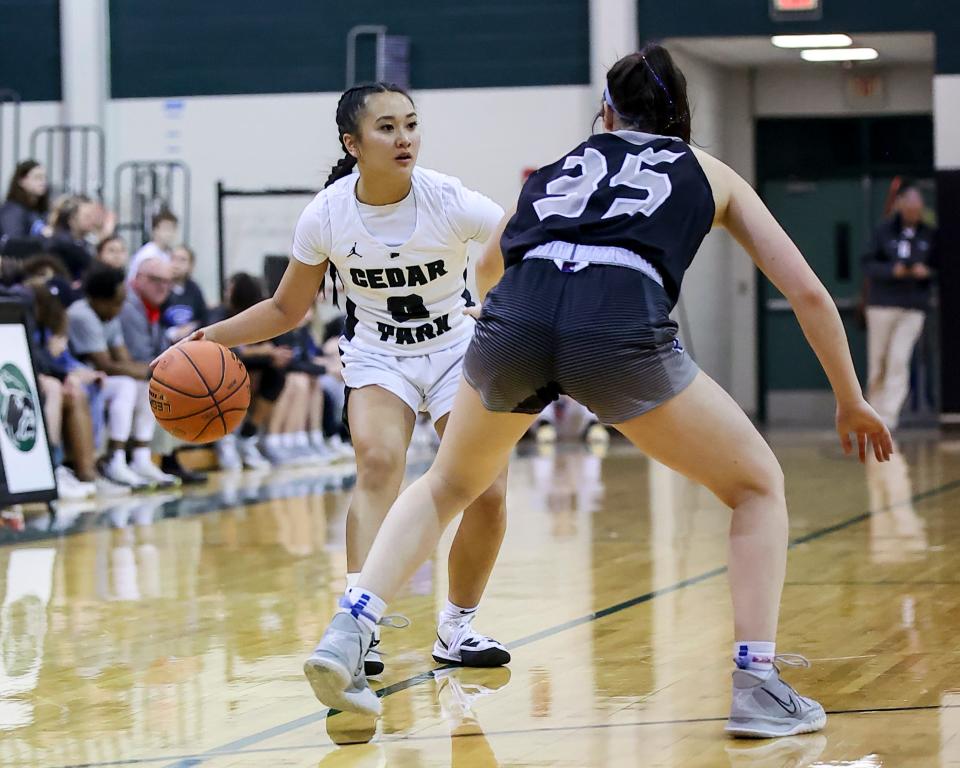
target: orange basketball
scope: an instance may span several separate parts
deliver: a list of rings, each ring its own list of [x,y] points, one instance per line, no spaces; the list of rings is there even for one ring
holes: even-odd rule
[[[160,358],[154,370],[149,386],[150,405],[157,422],[169,433],[182,440],[193,443],[210,443],[234,431],[243,420],[250,402],[250,381],[244,365],[231,350],[211,341],[200,340],[187,342],[169,349]]]

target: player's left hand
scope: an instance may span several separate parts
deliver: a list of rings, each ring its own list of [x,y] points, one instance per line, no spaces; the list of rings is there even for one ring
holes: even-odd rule
[[[872,446],[875,458],[881,462],[888,461],[894,450],[890,432],[873,408],[862,397],[858,402],[851,404],[838,404],[836,415],[836,427],[845,454],[850,455],[853,449],[851,434],[856,435],[859,459],[862,463],[866,461],[866,448],[868,440]]]
[[[463,311],[464,314],[473,318],[479,320],[480,316],[482,312],[482,304],[476,304],[472,306],[466,306]]]

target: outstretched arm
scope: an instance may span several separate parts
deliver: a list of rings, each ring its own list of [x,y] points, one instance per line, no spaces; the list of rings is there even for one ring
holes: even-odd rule
[[[862,460],[867,437],[871,439],[877,459],[886,459],[893,450],[889,432],[864,399],[851,357],[844,328],[834,301],[795,245],[749,184],[721,162],[704,153],[696,152],[712,186],[717,207],[715,223],[724,226],[750,255],[757,266],[788,300],[808,341],[825,371],[838,403],[837,426],[844,449],[848,452],[853,449],[849,434],[856,432]]]
[[[229,347],[251,344],[274,338],[297,327],[315,301],[327,270],[327,261],[317,266],[307,265],[295,259],[291,259],[274,296],[267,299],[232,317],[202,329],[202,337]]]

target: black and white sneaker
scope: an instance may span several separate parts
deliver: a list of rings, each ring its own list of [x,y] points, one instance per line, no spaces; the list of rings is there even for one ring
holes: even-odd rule
[[[379,678],[382,674],[384,670],[384,662],[381,654],[377,649],[380,643],[380,629],[378,625],[374,630],[372,642],[364,660],[365,674],[368,678]]]
[[[408,618],[399,614],[393,614],[382,617],[378,625],[374,629],[372,641],[364,659],[364,671],[367,678],[380,680],[385,668],[383,657],[385,653],[377,649],[381,642],[380,627],[384,626],[397,629],[402,629],[408,627],[410,623]]]
[[[437,637],[433,650],[433,659],[439,663],[471,667],[498,667],[509,663],[511,656],[503,644],[489,637],[479,634],[472,626],[472,620],[476,616],[476,612],[448,621],[441,621],[438,626]]]

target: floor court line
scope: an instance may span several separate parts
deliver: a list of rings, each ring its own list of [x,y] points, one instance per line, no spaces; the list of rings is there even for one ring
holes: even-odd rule
[[[547,726],[542,728],[491,730],[476,734],[444,734],[416,736],[395,735],[382,738],[378,743],[415,743],[461,739],[518,736],[545,733],[573,733],[584,731],[676,725],[690,725],[725,722],[726,716],[691,718],[651,721],[636,721],[621,723],[597,723],[563,726]],[[63,765],[56,768],[117,768],[121,766],[142,765],[177,759],[183,768],[197,765],[213,757],[282,753],[327,748],[331,744],[325,742],[281,747],[263,747],[251,749],[241,749],[218,752],[215,756],[204,753],[189,755],[137,758],[107,762]],[[917,705],[897,707],[827,710],[827,714],[832,717],[841,717],[849,715],[880,714],[906,714],[922,711],[936,711],[960,708],[960,704],[941,705]]]
[[[567,630],[622,611],[661,596],[698,584],[727,572],[727,566],[721,566],[663,588],[657,589],[530,635],[508,644],[510,648],[521,647]],[[162,768],[192,768],[218,756],[236,751],[276,736],[285,734],[337,714],[337,710],[322,710],[316,714],[308,715],[212,749],[197,756],[170,763]],[[868,520],[873,515],[946,494],[960,487],[959,479],[926,490],[877,510],[869,510],[832,525],[821,528],[791,540],[788,546],[792,549],[803,544],[818,540]],[[383,698],[432,679],[432,670],[421,673],[377,691],[378,696]],[[98,764],[89,768],[102,768],[108,764]]]

